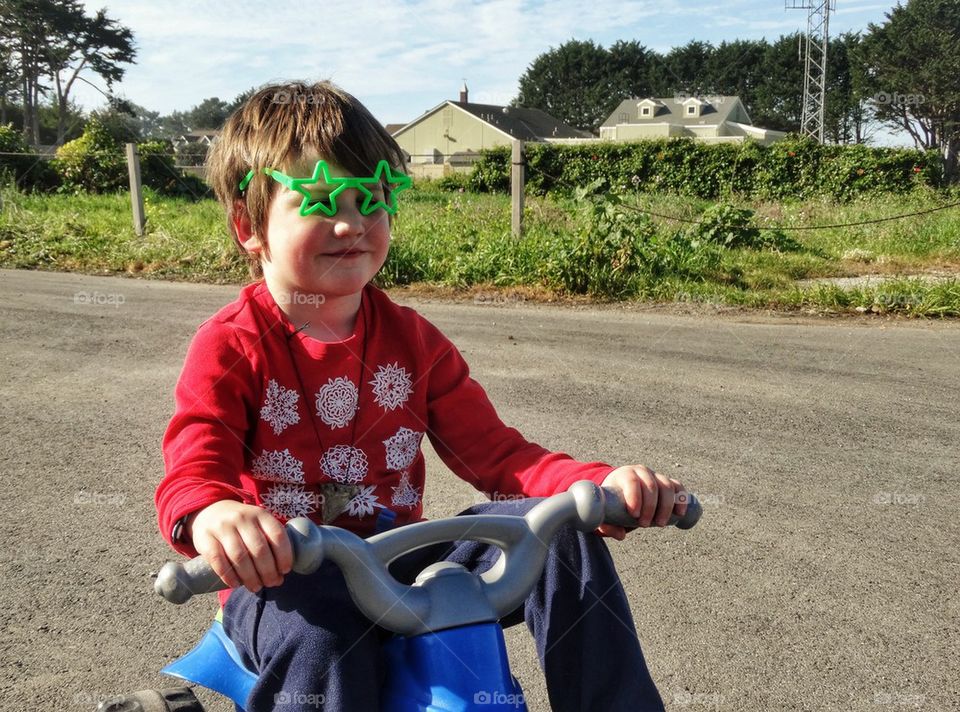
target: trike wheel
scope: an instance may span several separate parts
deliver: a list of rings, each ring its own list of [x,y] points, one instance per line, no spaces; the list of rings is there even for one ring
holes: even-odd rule
[[[186,687],[180,687],[161,690],[144,690],[140,691],[101,702],[97,708],[96,712],[204,712],[203,708],[191,689]]]

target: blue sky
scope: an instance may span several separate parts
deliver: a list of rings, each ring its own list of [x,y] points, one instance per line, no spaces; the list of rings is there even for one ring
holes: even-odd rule
[[[518,78],[538,55],[572,38],[595,41],[607,47],[617,40],[637,40],[647,47],[662,52],[694,39],[712,42],[776,37],[806,27],[806,11],[784,9],[784,0],[620,0],[616,2],[572,0],[399,0],[392,2],[312,3],[241,0],[102,0],[86,3],[89,13],[105,5],[110,16],[134,31],[140,56],[116,90],[134,102],[162,113],[188,109],[211,95],[228,100],[252,86],[287,78],[330,78],[361,99],[384,124],[410,121],[445,99],[455,99],[465,78],[473,102],[504,104],[516,95]],[[869,22],[882,22],[893,1],[838,0],[838,9],[831,19],[831,33],[865,29]],[[103,98],[93,89],[79,84],[75,98],[88,109],[103,104]]]

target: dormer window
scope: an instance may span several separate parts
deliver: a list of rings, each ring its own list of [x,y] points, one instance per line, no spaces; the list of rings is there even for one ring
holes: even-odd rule
[[[651,116],[651,108],[648,106],[642,106],[641,109],[640,113],[641,117],[647,117]]]
[[[682,102],[684,109],[683,115],[688,118],[692,118],[701,116],[705,103],[695,97],[691,97]]]

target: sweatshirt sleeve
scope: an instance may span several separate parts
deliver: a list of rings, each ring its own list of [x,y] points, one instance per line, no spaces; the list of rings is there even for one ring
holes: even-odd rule
[[[254,404],[252,366],[232,326],[209,320],[201,326],[189,347],[184,366],[175,390],[175,411],[166,431],[162,446],[166,473],[156,491],[155,500],[161,533],[176,551],[189,556],[197,555],[192,543],[172,540],[173,527],[178,520],[215,502],[227,499],[252,503],[251,495],[242,489],[239,476],[244,464],[246,445]]]
[[[455,346],[431,325],[425,334],[432,343],[427,349],[433,356],[429,378],[428,397],[429,437],[438,454],[448,467],[460,477],[490,496],[505,495],[548,496],[564,491],[577,480],[591,480],[599,484],[614,468],[602,462],[580,462],[563,453],[550,451],[525,439],[516,429],[506,426],[499,417],[483,388],[470,377],[468,366]]]

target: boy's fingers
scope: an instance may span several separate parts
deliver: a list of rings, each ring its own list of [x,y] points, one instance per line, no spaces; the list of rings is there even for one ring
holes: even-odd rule
[[[689,496],[682,483],[678,480],[671,478],[670,480],[674,487],[675,497],[674,514],[678,517],[683,517],[686,512],[689,500]]]
[[[610,537],[621,541],[626,538],[627,532],[625,528],[610,524],[602,524],[596,531],[602,536]]]
[[[653,473],[647,468],[638,469],[642,491],[642,506],[639,518],[639,526],[644,527],[650,526],[656,511],[658,496],[658,485]]]
[[[638,519],[640,514],[643,500],[643,493],[636,477],[623,478],[623,481],[618,483],[623,499],[624,506],[628,514],[635,519]]]
[[[276,586],[282,582],[282,578],[277,568],[270,542],[258,526],[254,522],[254,527],[241,529],[241,537],[259,582],[265,587]]]
[[[197,550],[220,578],[228,587],[234,588],[242,584],[240,579],[234,570],[226,554],[216,539],[199,539],[194,543]]]
[[[293,553],[291,544],[285,528],[273,517],[268,515],[260,521],[260,526],[263,533],[270,545],[278,573],[281,578],[292,570],[293,562]]]
[[[250,554],[239,533],[235,532],[221,537],[220,542],[234,570],[244,586],[254,593],[260,590],[263,584],[255,567]]]
[[[658,487],[658,498],[656,510],[656,514],[654,519],[656,526],[663,527],[667,525],[670,516],[674,509],[675,497],[674,485],[667,477],[655,472],[655,477]]]

